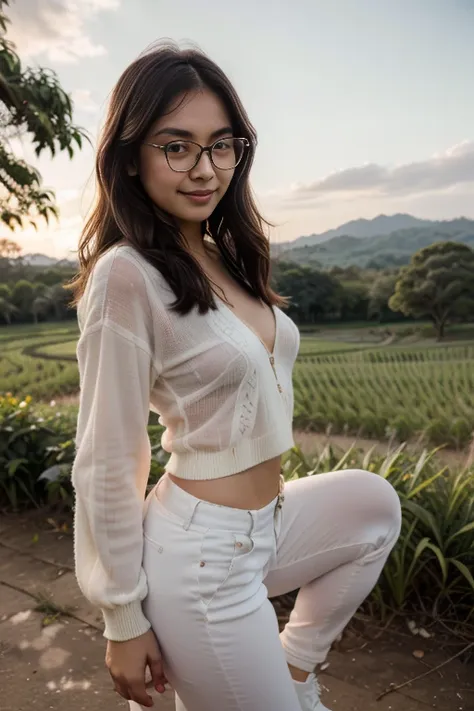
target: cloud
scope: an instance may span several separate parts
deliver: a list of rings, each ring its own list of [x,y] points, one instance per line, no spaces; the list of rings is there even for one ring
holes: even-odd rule
[[[102,56],[108,52],[103,45],[94,43],[87,33],[86,24],[99,13],[118,9],[121,0],[19,0],[12,4],[8,11],[11,22],[8,29],[8,38],[16,44],[22,58],[44,55],[49,61],[75,63],[81,58]]]
[[[92,97],[90,90],[81,89],[77,89],[72,92],[72,99],[74,104],[74,108],[85,113],[95,113],[98,111],[99,107]]]
[[[283,199],[287,207],[301,208],[319,205],[321,201],[337,198],[347,200],[366,198],[385,198],[406,197],[449,190],[466,183],[474,183],[474,141],[465,141],[441,153],[424,160],[391,167],[371,163],[338,171],[310,184],[297,184],[283,195],[279,194],[279,199]]]

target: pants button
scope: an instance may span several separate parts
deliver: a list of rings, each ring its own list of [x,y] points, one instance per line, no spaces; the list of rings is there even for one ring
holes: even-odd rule
[[[236,546],[240,548],[243,546],[242,542],[238,541],[237,543],[236,541]]]

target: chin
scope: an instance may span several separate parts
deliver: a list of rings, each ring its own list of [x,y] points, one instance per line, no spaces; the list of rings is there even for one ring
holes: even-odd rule
[[[184,211],[179,215],[179,219],[188,222],[201,222],[207,220],[212,214],[216,208],[217,204],[210,206],[211,205],[197,206],[193,209],[188,210]]]

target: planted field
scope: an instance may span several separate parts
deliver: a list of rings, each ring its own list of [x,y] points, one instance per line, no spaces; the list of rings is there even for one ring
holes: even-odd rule
[[[405,347],[397,345],[340,352],[309,354],[309,346],[300,355],[294,373],[295,395],[295,426],[320,431],[330,426],[333,433],[348,433],[378,439],[394,436],[402,440],[416,436],[423,436],[427,442],[462,447],[468,443],[474,430],[474,344],[443,346]]]
[[[401,440],[423,436],[427,443],[463,447],[470,441],[474,428],[474,341],[458,340],[442,345],[426,338],[417,344],[387,338],[386,329],[329,329],[315,337],[302,335],[300,351],[294,374],[295,398],[294,422],[296,427],[321,432],[330,427],[332,432],[381,439],[393,436]],[[54,398],[77,393],[79,381],[75,354],[78,331],[74,322],[0,329],[0,394],[8,392],[23,399],[27,395],[48,402]]]
[[[22,398],[28,395],[40,400],[49,400],[59,396],[77,392],[79,383],[77,364],[74,354],[78,333],[75,323],[43,324],[37,326],[5,328],[0,331],[0,394],[10,392],[14,395]]]

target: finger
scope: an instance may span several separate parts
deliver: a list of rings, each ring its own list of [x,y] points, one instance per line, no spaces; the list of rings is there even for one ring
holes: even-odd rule
[[[165,688],[167,681],[163,668],[162,659],[157,659],[153,660],[149,659],[148,664],[150,671],[154,688],[160,693],[164,693],[166,689]]]
[[[128,689],[129,696],[127,697],[131,700],[143,706],[148,707],[153,706],[153,701],[150,695],[146,691],[145,683],[144,680],[139,682],[130,683]]]
[[[114,681],[114,691],[118,694],[123,698],[127,700],[129,700],[128,692],[127,689],[126,685],[124,685]]]

